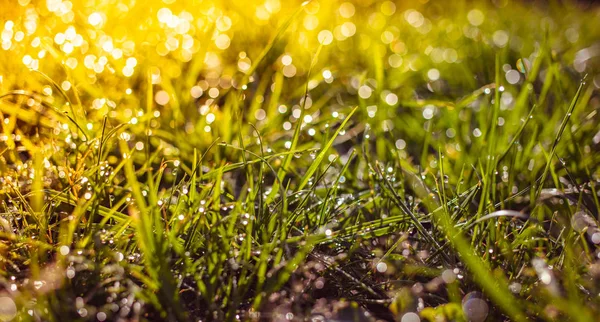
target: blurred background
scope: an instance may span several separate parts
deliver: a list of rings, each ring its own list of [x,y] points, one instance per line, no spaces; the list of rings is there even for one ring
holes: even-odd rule
[[[440,130],[431,129],[437,141],[470,145],[476,123],[464,132],[444,122],[445,105],[494,83],[495,56],[499,56],[503,81],[502,108],[507,122],[519,122],[523,114],[510,112],[519,87],[525,84],[528,70],[542,50],[548,49],[549,59],[568,67],[560,70],[566,79],[578,81],[587,73],[587,82],[599,87],[598,64],[600,31],[590,21],[597,20],[599,10],[589,2],[455,1],[451,3],[432,1],[311,1],[303,4],[298,1],[173,1],[106,1],[18,0],[4,3],[1,14],[0,94],[18,90],[27,92],[3,97],[0,111],[8,118],[4,125],[4,144],[13,145],[13,134],[52,136],[62,131],[80,140],[83,130],[92,137],[101,130],[105,115],[109,128],[125,123],[146,124],[162,143],[152,139],[149,145],[167,145],[166,154],[178,154],[207,146],[216,138],[229,142],[236,139],[231,134],[229,121],[237,112],[247,121],[255,123],[269,142],[285,136],[297,121],[306,82],[309,89],[306,122],[312,134],[321,132],[333,113],[340,119],[351,105],[361,105],[358,115],[378,134],[393,130],[396,147],[425,140],[423,131],[405,131],[437,117]],[[240,91],[247,84],[241,108],[227,103],[228,93]],[[135,135],[146,131],[132,127],[131,147],[135,146]],[[279,33],[266,56],[257,64],[263,51]],[[73,131],[74,125],[61,112],[71,117],[82,131]],[[472,115],[452,113],[466,122]],[[307,78],[312,59],[316,59],[313,73]],[[412,144],[408,145],[401,153],[409,156]],[[183,137],[186,144],[173,144]],[[437,100],[439,104],[428,104],[426,100]],[[320,45],[319,57],[314,57]],[[591,103],[598,106],[597,97]],[[454,149],[448,146],[450,157]]]

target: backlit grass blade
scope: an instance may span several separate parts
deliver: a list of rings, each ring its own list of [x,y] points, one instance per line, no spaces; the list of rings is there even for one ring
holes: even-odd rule
[[[353,108],[351,112],[347,116],[334,133],[328,142],[322,148],[320,152],[316,157],[304,175],[297,188],[297,190],[301,190],[307,185],[309,181],[312,176],[317,170],[332,146],[336,138],[339,134],[345,127],[348,122],[352,116],[358,108],[358,106]]]
[[[548,174],[553,159],[556,154],[556,149],[566,127],[576,106],[585,84],[586,83],[582,81],[579,86],[561,123],[558,131],[555,137],[544,169],[539,185],[536,187],[534,200],[537,200],[543,188],[545,180]]]

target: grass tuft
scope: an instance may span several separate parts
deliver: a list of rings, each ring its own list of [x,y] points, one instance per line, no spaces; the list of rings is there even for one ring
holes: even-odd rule
[[[300,1],[34,1],[20,0],[3,6],[0,25],[0,320],[13,321],[287,321],[519,321],[594,320],[600,313],[600,230],[599,226],[600,104],[600,6],[584,1],[544,2],[494,1],[490,2]]]

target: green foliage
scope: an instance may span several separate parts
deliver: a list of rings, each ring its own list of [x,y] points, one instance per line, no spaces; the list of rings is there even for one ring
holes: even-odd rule
[[[600,83],[598,6],[549,2],[538,8],[511,1],[402,3],[387,1],[248,2],[248,9],[236,1],[208,1],[202,4],[192,0],[181,3],[123,1],[91,7],[86,1],[69,2],[73,10],[46,3],[15,2],[1,17],[0,97],[0,318],[53,321],[76,320],[222,321],[273,319],[357,319],[451,321],[474,320],[593,320],[600,312],[600,244],[599,213]],[[32,16],[40,17],[36,31],[30,32]],[[78,37],[86,44],[69,52]]]

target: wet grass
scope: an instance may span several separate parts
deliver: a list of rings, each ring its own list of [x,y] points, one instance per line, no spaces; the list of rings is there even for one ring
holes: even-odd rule
[[[513,1],[432,3],[364,2],[248,2],[248,9],[237,2],[176,2],[93,4],[85,1],[34,3],[17,1],[1,14],[0,85],[0,319],[21,321],[112,320],[185,321],[283,320],[336,321],[492,321],[559,320],[592,321],[600,312],[599,150],[600,146],[600,51],[599,8],[579,3],[539,3],[535,6]]]

